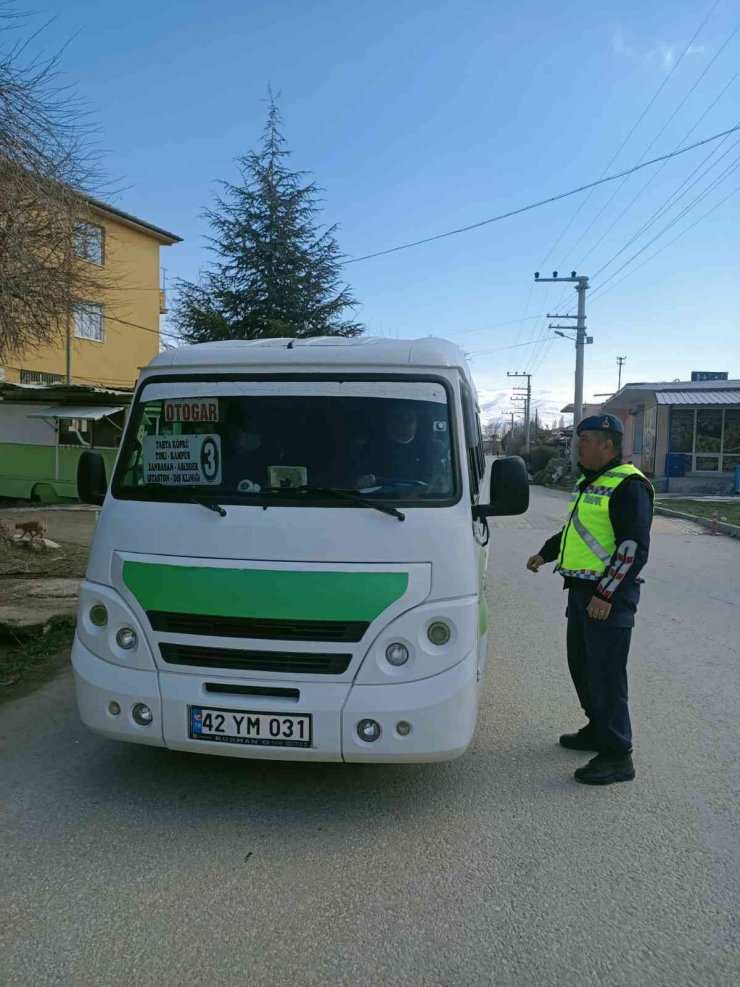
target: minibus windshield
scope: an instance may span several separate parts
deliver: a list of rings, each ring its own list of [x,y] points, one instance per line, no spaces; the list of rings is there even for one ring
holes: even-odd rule
[[[195,492],[215,501],[337,505],[342,499],[331,496],[331,490],[359,492],[363,498],[427,505],[453,501],[458,487],[448,389],[442,380],[409,380],[235,381],[221,382],[191,381],[145,384],[132,411],[114,483],[114,496],[152,500],[192,500]],[[308,488],[326,492],[326,498],[300,495]]]

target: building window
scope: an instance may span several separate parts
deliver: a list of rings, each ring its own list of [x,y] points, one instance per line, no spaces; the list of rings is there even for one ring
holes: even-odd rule
[[[740,409],[726,409],[725,414],[724,429],[723,450],[726,459],[733,457],[740,457]],[[733,468],[738,463],[732,463]]]
[[[696,453],[719,453],[721,448],[722,424],[722,409],[699,409],[697,413],[695,449]]]
[[[90,422],[86,419],[60,419],[59,424],[58,441],[60,446],[66,446],[89,447],[91,444],[91,437]]]
[[[740,408],[719,409],[715,408],[679,409],[673,408],[671,417],[668,451],[685,454],[687,472],[731,472],[740,462]]]
[[[75,226],[75,244],[77,256],[99,266],[104,265],[104,228],[94,224],[80,221]]]
[[[63,382],[64,378],[60,375],[44,372],[21,369],[19,373],[20,383],[25,384],[37,383],[44,384],[55,384]]]
[[[78,303],[75,307],[75,334],[77,338],[99,341],[104,342],[103,321],[103,306],[95,303]]]
[[[670,451],[675,452],[689,453],[693,452],[694,423],[695,415],[694,410],[673,410],[671,415],[670,430]]]
[[[640,410],[634,417],[633,444],[633,453],[637,455],[641,454],[643,449],[643,439],[644,413]]]

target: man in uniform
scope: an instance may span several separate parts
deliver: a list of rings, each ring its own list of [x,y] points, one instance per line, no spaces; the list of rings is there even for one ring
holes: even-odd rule
[[[567,648],[570,673],[588,723],[577,732],[560,736],[560,744],[568,749],[598,752],[596,757],[575,772],[575,778],[581,783],[601,785],[630,780],[636,775],[632,759],[632,734],[628,707],[627,662],[630,640],[640,593],[639,573],[647,562],[654,494],[651,484],[636,467],[622,462],[623,423],[613,415],[594,415],[583,420],[576,429],[579,464],[582,473],[571,496],[568,519],[562,531],[548,540],[537,555],[530,557],[526,567],[535,574],[544,563],[555,561],[568,589],[567,623]]]

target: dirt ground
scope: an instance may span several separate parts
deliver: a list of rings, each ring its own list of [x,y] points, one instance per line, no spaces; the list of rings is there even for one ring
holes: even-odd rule
[[[52,506],[40,508],[30,507],[16,507],[4,508],[0,505],[0,520],[14,524],[36,519],[45,521],[48,527],[47,536],[54,541],[89,548],[95,530],[98,508],[79,505],[68,506]]]
[[[37,688],[63,668],[68,667],[79,581],[84,575],[88,552],[96,526],[97,509],[78,505],[64,507],[55,505],[41,508],[22,506],[0,507],[0,520],[12,524],[39,519],[48,525],[47,537],[60,545],[60,549],[35,552],[6,543],[0,544],[0,703],[15,699]]]

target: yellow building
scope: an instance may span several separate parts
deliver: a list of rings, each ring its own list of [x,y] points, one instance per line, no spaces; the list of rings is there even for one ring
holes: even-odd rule
[[[164,308],[164,298],[160,291],[160,248],[180,242],[181,238],[102,202],[90,199],[90,219],[78,224],[77,251],[83,262],[100,266],[102,282],[97,297],[78,300],[71,318],[67,338],[41,349],[19,354],[0,366],[0,380],[12,383],[66,383],[118,388],[132,387],[138,375],[138,369],[149,362],[160,350],[159,318]]]

